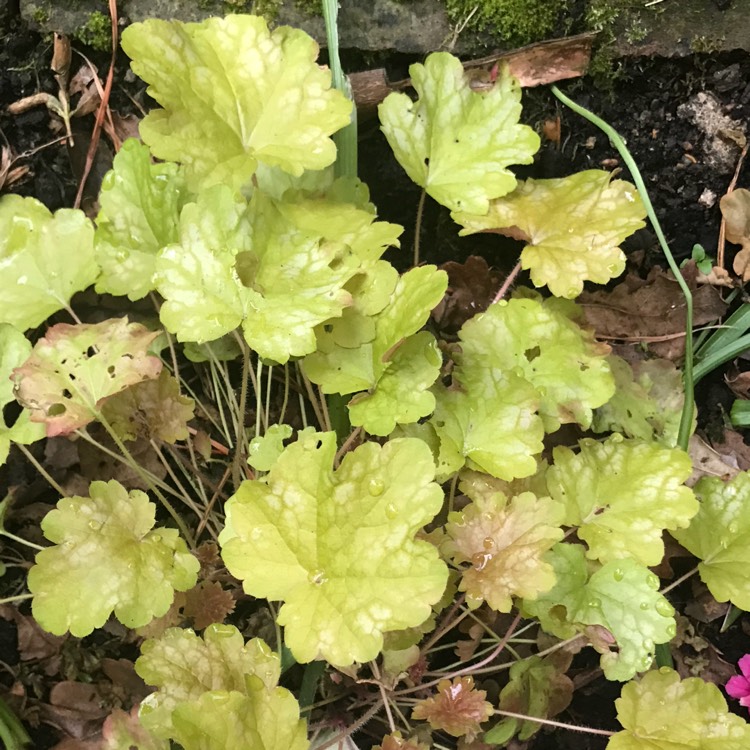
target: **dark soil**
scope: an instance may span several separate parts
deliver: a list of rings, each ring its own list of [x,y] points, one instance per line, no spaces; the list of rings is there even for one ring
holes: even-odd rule
[[[694,244],[699,242],[710,256],[716,254],[720,220],[718,201],[732,178],[734,162],[721,167],[710,163],[705,137],[699,128],[680,114],[680,108],[701,92],[711,92],[719,100],[723,112],[744,124],[750,114],[750,55],[736,53],[676,60],[644,59],[625,61],[611,91],[597,90],[588,79],[563,86],[576,100],[607,120],[625,137],[649,187],[654,206],[677,258],[689,257]],[[30,154],[21,161],[30,168],[29,175],[11,187],[14,192],[34,196],[53,209],[72,205],[78,183],[65,144],[40,148],[60,135],[51,129],[49,112],[39,107],[15,118],[2,112],[9,103],[40,91],[57,92],[50,66],[51,43],[11,22],[0,44],[0,146],[8,145],[15,155]],[[603,134],[573,113],[565,110],[547,90],[526,91],[524,121],[536,127],[558,115],[562,121],[561,144],[546,143],[528,174],[539,177],[560,177],[585,168],[615,168],[620,159]],[[391,251],[391,260],[404,268],[411,263],[415,217],[420,193],[396,163],[375,122],[361,125],[360,170],[383,219],[405,226],[401,251]],[[421,259],[428,262],[464,261],[471,254],[482,254],[491,266],[507,271],[516,261],[515,243],[493,236],[459,238],[449,215],[428,198],[422,224]],[[567,713],[560,720],[615,730],[614,703],[621,686],[598,679],[589,683],[585,678],[597,661],[591,652],[575,663],[571,676],[582,683]],[[718,625],[695,622],[696,630],[732,663],[750,649],[741,617],[723,636],[718,633]],[[562,732],[542,733],[524,747],[535,750],[602,750],[607,739]],[[631,256],[638,250],[644,275],[653,264],[664,265],[652,231],[643,229],[625,245]],[[114,103],[123,113],[134,109],[125,92],[143,102],[145,97],[143,84],[126,82],[127,61],[122,59],[115,76]],[[11,668],[18,662],[13,623],[0,619],[0,660]],[[678,609],[694,596],[688,583],[671,594]],[[57,741],[49,733],[35,735],[35,747],[41,750]],[[719,392],[705,398],[721,401],[728,393],[718,378],[713,387]],[[10,687],[8,670],[0,678],[3,687]],[[750,178],[741,173],[738,186],[750,184]],[[103,73],[108,61],[94,54]],[[403,70],[405,61],[399,58],[393,64]]]

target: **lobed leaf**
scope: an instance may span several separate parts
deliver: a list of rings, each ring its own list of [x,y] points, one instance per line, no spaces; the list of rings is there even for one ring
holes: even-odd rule
[[[471,567],[463,569],[459,591],[467,591],[467,599],[471,606],[477,606],[484,601],[493,609],[502,612],[509,612],[513,605],[512,596],[534,599],[538,594],[549,591],[556,583],[554,570],[546,558],[546,553],[563,538],[563,531],[559,527],[563,517],[563,508],[560,503],[525,492],[509,500],[501,491],[486,497],[478,497],[463,510],[449,515],[446,533],[451,541],[444,548],[455,564],[470,563]]]
[[[558,582],[551,591],[539,595],[536,600],[523,600],[523,610],[527,615],[538,617],[544,630],[561,638],[570,638],[578,632],[586,632],[602,655],[600,662],[606,679],[624,681],[649,668],[653,660],[655,644],[669,642],[675,635],[674,609],[658,591],[659,581],[657,577],[633,559],[615,560],[597,569],[589,576],[583,546],[560,543],[551,551],[550,558]]]
[[[430,196],[452,210],[480,214],[488,212],[489,201],[511,192],[516,187],[516,178],[508,168],[509,164],[529,164],[539,147],[539,138],[532,129],[518,123],[521,112],[521,88],[506,68],[502,70],[493,87],[485,93],[473,91],[458,59],[448,53],[438,52],[428,56],[424,64],[413,64],[408,71],[418,95],[416,103],[403,93],[390,93],[379,107],[382,129],[397,159],[412,180],[425,189]]]
[[[46,335],[36,343],[29,358],[12,372],[18,400],[31,412],[31,421],[45,423],[47,437],[70,433],[96,419],[101,401],[132,385],[158,376],[163,365],[158,358],[148,354],[149,347],[159,334],[150,331],[140,324],[131,322],[126,317],[107,320],[97,324],[57,324],[48,329]]]
[[[465,465],[506,480],[533,475],[538,467],[535,456],[542,452],[544,430],[542,422],[537,413],[539,398],[537,391],[525,380],[512,373],[504,374],[488,373],[484,381],[473,384],[464,390],[448,389],[438,384],[433,390],[437,402],[434,414],[428,425],[437,439],[437,463],[438,477],[442,482]]]
[[[349,402],[350,419],[353,425],[362,425],[370,434],[389,435],[398,424],[415,422],[435,409],[435,398],[428,390],[438,377],[442,360],[434,338],[427,332],[415,333],[426,323],[430,312],[444,295],[448,277],[433,266],[423,266],[409,271],[399,278],[381,309],[373,317],[357,312],[330,322],[316,334],[318,351],[305,358],[303,366],[306,374],[314,382],[320,384],[324,393],[347,394],[365,390]],[[386,290],[390,284],[390,273],[382,281]],[[369,335],[362,332],[372,330]]]
[[[572,304],[557,300],[542,300],[536,297],[504,301],[491,305],[486,312],[469,320],[460,331],[461,346],[456,377],[467,390],[475,390],[494,377],[495,372],[519,372],[540,394],[539,412],[547,432],[553,432],[564,423],[576,422],[587,428],[591,423],[594,409],[606,403],[614,393],[614,383],[606,356],[610,350],[608,346],[595,341],[592,332],[580,327],[576,321],[579,312]]]
[[[681,371],[670,360],[658,359],[637,361],[631,364],[616,355],[609,355],[608,362],[615,381],[615,393],[609,401],[595,410],[592,428],[595,432],[621,432],[628,437],[657,442],[668,447],[676,445],[684,397]]]
[[[100,210],[96,220],[95,247],[96,259],[102,270],[96,284],[96,292],[128,296],[130,300],[139,300],[155,288],[153,281],[157,253],[160,249],[177,241],[177,232],[180,210],[187,199],[183,179],[175,163],[153,163],[148,148],[135,139],[128,139],[114,158],[112,169],[105,175],[99,197]]]
[[[226,504],[226,525],[219,538],[225,563],[232,574],[243,581],[244,590],[253,596],[283,601],[277,622],[285,627],[285,640],[298,662],[324,658],[337,667],[373,659],[382,648],[384,632],[417,626],[429,617],[432,604],[439,600],[446,586],[447,570],[432,544],[414,540],[415,533],[433,518],[442,505],[442,492],[434,481],[434,465],[427,446],[415,439],[393,440],[383,446],[370,442],[347,454],[336,472],[331,469],[337,445],[334,432],[301,436],[299,441],[287,447],[269,472],[265,482],[245,481]]]
[[[692,519],[688,528],[672,532],[673,536],[687,549],[701,561],[698,568],[701,577],[716,600],[721,602],[730,601],[741,609],[750,609],[750,472],[741,472],[728,483],[717,477],[702,477],[694,488],[700,503],[698,512]]]
[[[618,246],[624,239],[644,226],[645,209],[634,186],[622,180],[613,181],[610,173],[599,170],[588,170],[564,178],[541,180],[527,179],[512,194],[492,202],[488,211],[454,210],[453,219],[464,227],[460,234],[465,235],[483,231],[496,231],[527,243],[521,253],[522,268],[530,270],[533,283],[538,287],[547,286],[552,294],[559,297],[573,298],[582,292],[585,280],[603,284],[620,275],[625,267],[625,256]]]
[[[200,565],[174,529],[154,528],[156,506],[139,490],[128,491],[114,479],[108,482],[91,482],[90,497],[63,498],[42,520],[44,536],[55,545],[39,552],[28,576],[28,586],[33,596],[32,609],[35,620],[47,631],[60,636],[68,631],[81,638],[104,624],[112,612],[125,625],[134,629],[166,613],[172,603],[175,590],[184,591],[195,585]]]
[[[102,415],[121,439],[131,441],[141,437],[158,440],[171,444],[188,438],[187,422],[193,418],[194,408],[194,400],[181,394],[179,381],[164,368],[157,378],[138,383],[106,399],[101,408]]]
[[[38,326],[54,313],[68,306],[73,294],[90,286],[97,277],[99,270],[95,261],[93,244],[94,230],[93,225],[80,210],[62,209],[53,214],[40,202],[34,198],[15,195],[0,196],[0,271],[3,281],[3,293],[0,302],[0,323],[8,323],[23,331]]]
[[[610,738],[606,750],[743,750],[750,745],[750,726],[740,717],[729,712],[725,700],[717,686],[698,678],[680,679],[679,674],[665,666],[657,671],[650,671],[638,682],[631,682],[624,686],[619,699],[615,702],[619,721],[624,729]]]
[[[15,401],[12,373],[27,360],[32,350],[31,344],[22,333],[8,323],[0,323],[0,411]],[[46,435],[43,425],[31,421],[29,410],[23,409],[11,426],[7,424],[4,416],[0,416],[0,466],[4,463],[7,458],[11,443],[29,444],[41,439]]]
[[[433,729],[444,731],[454,737],[466,737],[471,741],[479,732],[481,723],[487,720],[492,714],[492,706],[486,699],[486,691],[475,689],[472,676],[441,680],[437,686],[436,695],[419,701],[414,707],[411,718],[417,720],[427,720]]]
[[[589,545],[587,557],[605,562],[625,558],[631,558],[646,566],[658,565],[664,555],[663,531],[685,528],[698,511],[698,503],[691,489],[683,485],[692,472],[692,462],[685,452],[676,448],[665,448],[657,444],[624,439],[616,434],[603,442],[587,439],[579,441],[580,451],[576,454],[566,446],[553,449],[554,465],[547,471],[546,478],[550,494],[566,506],[564,524],[578,527],[578,537]]]
[[[236,189],[248,182],[261,162],[299,177],[305,169],[320,170],[334,162],[337,150],[329,136],[349,123],[351,104],[345,96],[331,87],[331,73],[315,63],[319,48],[312,38],[300,30],[282,26],[270,32],[262,16],[232,15],[222,18],[212,18],[200,23],[153,20],[130,25],[122,34],[122,47],[131,59],[134,72],[149,84],[148,93],[164,108],[149,113],[140,123],[140,134],[158,158],[184,164],[189,188],[193,190],[222,183]]]

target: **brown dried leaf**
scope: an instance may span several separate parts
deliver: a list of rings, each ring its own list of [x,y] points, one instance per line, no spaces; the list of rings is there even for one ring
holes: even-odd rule
[[[501,283],[499,274],[489,268],[484,258],[470,255],[464,263],[449,261],[440,267],[448,273],[449,283],[445,296],[432,313],[432,317],[446,333],[457,333],[466,321],[487,309]]]
[[[472,740],[480,731],[480,724],[488,719],[493,711],[491,704],[485,700],[487,692],[475,689],[473,679],[469,677],[454,678],[453,682],[442,680],[437,687],[437,695],[421,701],[413,709],[412,718],[416,720],[427,720],[433,729],[445,731],[453,737],[466,736]]]
[[[588,325],[594,328],[598,338],[648,343],[651,351],[656,355],[674,360],[684,355],[685,300],[677,282],[671,274],[654,266],[645,281],[631,273],[611,291],[584,292],[578,299]],[[683,274],[693,294],[694,306],[694,326],[701,326],[714,322],[724,314],[726,307],[717,290],[709,285],[697,286],[697,269],[692,262],[683,269]]]
[[[192,619],[195,630],[201,630],[214,623],[223,623],[226,617],[234,611],[235,602],[231,592],[224,590],[218,582],[204,581],[185,593],[184,615]]]

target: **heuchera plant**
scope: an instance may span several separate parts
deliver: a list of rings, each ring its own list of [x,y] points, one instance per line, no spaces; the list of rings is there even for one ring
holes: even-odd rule
[[[150,627],[135,670],[154,689],[135,717],[115,712],[104,729],[109,746],[166,748],[171,740],[190,750],[244,747],[285,750],[335,745],[335,735],[308,737],[306,720],[324,664],[376,684],[391,726],[379,748],[428,748],[430,732],[499,745],[528,738],[569,703],[573,683],[565,675],[574,648],[596,648],[605,678],[625,683],[616,707],[622,730],[611,735],[607,750],[750,748],[750,730],[712,685],[654,665],[655,649],[675,636],[675,613],[650,568],[662,561],[666,531],[700,559],[700,575],[716,599],[750,609],[750,576],[742,562],[750,531],[750,476],[742,474],[730,484],[711,478],[687,488],[692,462],[673,442],[676,402],[667,415],[647,384],[582,326],[574,299],[587,282],[606,283],[625,269],[620,243],[643,224],[645,209],[634,186],[597,169],[555,180],[518,180],[512,167],[532,162],[540,139],[521,119],[520,87],[505,70],[485,94],[471,89],[458,59],[441,52],[410,68],[417,99],[391,93],[380,107],[381,128],[409,177],[452,213],[463,234],[487,230],[523,240],[520,263],[543,294],[522,288],[467,321],[449,347],[424,328],[447,288],[447,274],[428,264],[400,274],[382,255],[398,243],[401,227],[379,220],[362,182],[332,176],[336,152],[331,135],[350,123],[351,104],[316,62],[317,44],[299,29],[267,29],[261,17],[233,16],[193,25],[153,20],[127,28],[121,44],[158,105],[141,123],[142,142],[126,141],[103,184],[96,223],[73,209],[51,214],[33,198],[0,199],[0,396],[3,406],[16,397],[24,409],[13,425],[0,424],[0,457],[50,435],[97,441],[87,427],[98,423],[117,457],[135,471],[148,493],[113,480],[93,482],[85,496],[63,496],[41,525],[50,546],[39,552],[28,579],[34,617],[49,633],[85,636],[113,615],[129,628]],[[435,642],[459,621],[482,611],[517,614],[504,640],[494,634],[490,656],[430,682],[422,677]],[[83,324],[70,306],[74,294],[92,285],[101,293],[156,301],[160,324],[140,314]],[[240,579],[247,601],[269,600],[271,646],[222,621],[233,607],[211,565]],[[196,590],[214,592],[204,635],[166,624],[185,623],[174,594]],[[189,480],[164,481],[134,453],[138,441],[164,461],[175,442],[184,447]],[[549,646],[523,661],[503,649],[520,618],[538,622]],[[496,706],[473,684],[472,673],[502,654],[497,670],[511,669]],[[542,455],[546,438],[566,423],[607,434]],[[300,696],[278,684],[293,662],[308,664]],[[37,335],[34,330],[59,310],[74,317]],[[209,564],[204,539],[218,541],[222,557]],[[199,372],[205,404],[184,374]],[[296,428],[283,421],[299,399]],[[270,393],[283,394],[281,410],[272,409]],[[180,528],[155,517],[161,506]]]

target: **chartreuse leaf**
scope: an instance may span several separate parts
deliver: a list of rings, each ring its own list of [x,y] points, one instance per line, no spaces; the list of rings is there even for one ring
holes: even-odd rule
[[[171,628],[159,638],[147,641],[142,645],[142,654],[136,662],[136,671],[147,683],[158,688],[141,703],[140,717],[142,724],[158,738],[175,740],[186,750],[231,750],[241,737],[248,746],[262,750],[304,750],[308,747],[305,724],[299,717],[299,706],[290,692],[278,686],[280,670],[278,657],[261,639],[255,638],[245,643],[239,631],[233,626],[214,624],[207,628],[202,639],[189,630]]]
[[[284,449],[284,441],[291,437],[293,429],[289,424],[274,424],[269,427],[265,434],[255,437],[249,442],[247,463],[258,471],[268,471],[273,465],[282,453]]]
[[[589,576],[584,550],[580,545],[559,543],[551,550],[550,557],[558,582],[551,591],[539,595],[536,600],[524,599],[522,608],[527,615],[537,617],[545,631],[561,638],[570,638],[578,632],[586,632],[602,655],[600,662],[606,679],[624,681],[649,668],[653,659],[655,644],[669,642],[675,635],[674,609],[658,591],[659,583],[657,576],[632,559],[615,560],[597,569]]]
[[[172,603],[174,591],[185,591],[194,586],[200,566],[175,529],[161,528],[153,530],[156,507],[142,491],[134,490],[129,493],[118,481],[91,482],[90,497],[65,497],[42,520],[44,536],[55,545],[39,552],[28,576],[28,586],[33,596],[32,609],[35,619],[47,631],[59,635],[69,630],[74,636],[82,637],[103,626],[113,610],[120,622],[131,628],[139,627],[166,613]]]
[[[0,323],[0,466],[4,463],[7,458],[11,443],[29,444],[41,439],[45,436],[45,430],[43,425],[31,422],[30,417],[30,412],[25,409],[18,416],[13,424],[9,426],[5,423],[5,419],[1,414],[4,407],[15,401],[13,382],[11,378],[15,368],[19,367],[27,360],[32,350],[31,344],[24,335],[10,324]]]
[[[411,179],[426,190],[431,197],[452,210],[481,214],[487,212],[490,200],[511,192],[516,187],[516,179],[507,165],[530,163],[541,142],[533,129],[518,123],[521,112],[521,93],[519,83],[504,68],[491,89],[485,93],[473,91],[458,59],[445,52],[430,54],[424,65],[417,63],[410,67],[410,78],[419,98],[415,103],[404,93],[390,93],[379,107],[382,129],[396,157]]]
[[[40,202],[33,198],[14,195],[0,196],[0,276],[3,286],[0,302],[0,323],[9,323],[21,330],[36,327],[51,315],[67,306],[73,294],[90,286],[96,278],[99,270],[94,259],[94,227],[81,210],[62,209],[53,214]]]
[[[484,600],[493,609],[502,612],[509,612],[513,606],[512,596],[534,599],[540,593],[549,591],[556,584],[554,569],[546,559],[546,553],[564,537],[560,526],[564,510],[561,504],[546,497],[539,498],[527,491],[509,500],[503,493],[497,492],[489,496],[478,495],[462,511],[449,514],[446,532],[450,540],[443,549],[458,566],[470,562],[470,567],[462,569],[462,578],[458,590],[467,592],[467,600],[471,606],[479,606]]]
[[[631,682],[623,687],[620,698],[615,701],[618,721],[625,728],[609,739],[606,750],[744,750],[750,746],[750,726],[740,717],[729,712],[724,698],[716,685],[694,677],[681,680],[678,673],[663,666],[659,671],[649,671],[637,682]]]
[[[337,667],[373,659],[383,647],[383,632],[419,625],[431,615],[431,605],[440,599],[446,586],[447,569],[432,544],[414,540],[415,533],[435,516],[442,504],[443,494],[434,479],[434,465],[427,445],[416,439],[394,439],[383,446],[370,442],[347,454],[336,472],[331,469],[336,451],[336,435],[331,432],[305,435],[284,450],[264,482],[246,480],[226,504],[226,525],[219,538],[224,562],[250,595],[284,602],[277,621],[285,627],[285,641],[299,663],[322,657]]]
[[[521,254],[522,269],[530,269],[532,282],[538,287],[547,285],[552,295],[574,299],[582,291],[585,280],[604,284],[621,274],[625,266],[625,256],[618,246],[625,238],[644,226],[645,209],[634,186],[622,180],[611,181],[611,173],[599,170],[588,170],[564,178],[541,180],[530,179],[520,184],[514,193],[493,202],[488,211],[454,211],[453,218],[464,227],[460,234],[464,235],[482,231],[497,231],[527,242]]]
[[[96,259],[102,270],[96,284],[96,292],[127,296],[132,300],[140,299],[154,288],[153,282],[156,254],[161,248],[176,242],[180,210],[186,198],[183,179],[175,163],[153,163],[148,148],[135,139],[128,139],[114,159],[113,166],[104,179],[99,197],[100,209],[95,237]]]
[[[115,318],[96,324],[58,324],[48,329],[46,336],[36,343],[30,356],[22,366],[15,369],[13,375],[18,400],[30,411],[32,421],[45,423],[48,437],[70,433],[96,419],[98,406],[102,400],[144,380],[156,378],[162,369],[161,360],[147,353],[150,345],[158,334],[137,323],[129,323],[127,318]]]
[[[595,411],[591,429],[597,432],[622,432],[628,437],[657,442],[667,446],[676,445],[684,395],[681,372],[670,360],[658,359],[635,362],[632,366],[620,357],[610,354],[608,362],[616,384],[615,394],[610,400]]]
[[[471,391],[495,372],[519,372],[540,394],[539,412],[547,432],[553,432],[563,423],[577,422],[586,428],[591,424],[593,409],[607,402],[614,393],[614,382],[606,357],[610,348],[594,340],[593,333],[580,327],[575,320],[579,313],[575,305],[560,300],[535,298],[513,299],[491,305],[486,312],[469,320],[460,331],[461,353],[458,357],[459,366],[456,376],[463,386]]]
[[[472,383],[467,389],[448,389],[441,385],[435,386],[436,408],[429,424],[437,439],[437,474],[440,481],[445,480],[465,465],[508,481],[534,474],[537,468],[536,456],[542,451],[544,430],[542,422],[537,413],[539,398],[537,391],[524,379],[512,373],[496,373],[488,373],[483,382]]]
[[[162,248],[157,257],[154,284],[165,300],[160,309],[161,322],[181,341],[208,342],[217,339],[237,328],[244,318],[246,304],[243,287],[235,270],[235,258],[238,253],[248,251],[252,245],[246,202],[234,196],[228,187],[218,186],[202,192],[194,203],[187,204],[180,215],[179,242]]]
[[[337,150],[329,136],[349,123],[351,104],[342,93],[332,89],[330,71],[316,64],[318,46],[310,36],[300,30],[280,26],[271,33],[264,18],[247,15],[232,15],[196,23],[154,20],[130,25],[122,34],[122,47],[131,59],[133,71],[149,84],[148,93],[164,108],[149,113],[140,123],[140,134],[158,158],[184,164],[190,190],[221,183],[237,188],[249,181],[260,162],[299,176],[305,169],[320,170],[334,162]]]
[[[222,185],[202,192],[196,203],[185,205],[180,218],[180,243],[163,248],[157,259],[156,284],[165,301],[161,309],[161,321],[182,341],[213,341],[242,324],[247,343],[265,359],[281,362],[316,350],[315,326],[339,315],[353,301],[345,286],[358,272],[374,264],[388,245],[397,242],[401,227],[374,220],[374,214],[347,203],[301,197],[294,203],[278,202],[256,190],[249,206]]]
[[[602,442],[586,439],[579,441],[580,450],[577,454],[567,447],[554,448],[554,464],[545,474],[549,493],[565,505],[565,525],[578,526],[578,537],[588,544],[587,557],[605,562],[622,558],[632,558],[645,566],[657,565],[664,557],[663,531],[685,528],[698,511],[698,503],[691,489],[683,485],[692,472],[692,462],[686,452],[676,448],[665,448],[657,444],[624,439],[617,434]]]
[[[694,555],[700,559],[699,572],[714,598],[721,602],[729,601],[744,610],[750,610],[750,473],[742,472],[729,482],[713,477],[704,477],[695,486],[695,492],[700,501],[699,509],[687,529],[672,532],[673,536]]]
[[[325,393],[349,394],[358,391],[367,391],[354,397],[348,405],[352,425],[362,425],[368,433],[379,435],[389,435],[397,424],[414,422],[433,411],[436,399],[428,390],[438,377],[442,360],[433,336],[427,332],[415,333],[426,323],[430,312],[442,298],[447,285],[447,275],[433,266],[424,266],[407,271],[396,283],[388,303],[373,317],[356,313],[329,322],[318,334],[318,351],[304,359],[304,369],[309,378],[320,385]],[[372,326],[372,334],[358,337],[355,332],[363,322],[366,331],[368,321]],[[390,273],[380,279],[387,289],[390,284]]]

